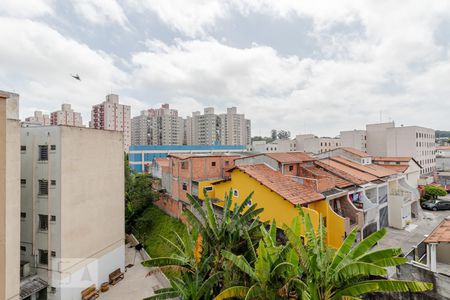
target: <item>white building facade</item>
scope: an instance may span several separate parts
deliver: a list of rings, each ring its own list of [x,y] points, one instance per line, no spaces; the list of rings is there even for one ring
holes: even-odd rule
[[[308,153],[317,154],[325,152],[341,147],[341,142],[340,138],[336,137],[332,138],[333,137],[318,137],[312,134],[302,134],[296,136],[295,141],[296,139],[296,145],[297,151],[303,151]]]
[[[21,128],[21,172],[20,179],[21,187],[20,218],[21,222],[20,239],[21,285],[24,287],[32,281],[48,287],[38,293],[46,292],[46,299],[80,299],[80,292],[94,283],[98,288],[102,282],[108,282],[108,275],[118,268],[124,269],[124,187],[123,144],[121,132],[62,126]],[[29,296],[36,297],[37,293]]]
[[[349,147],[362,151],[367,152],[367,135],[365,130],[352,130],[348,131],[342,131],[340,132],[341,144],[342,147]]]
[[[24,122],[26,126],[28,125],[32,125],[45,126],[50,125],[50,119],[49,115],[45,114],[44,115],[42,111],[35,111],[33,116],[25,118],[25,122]]]
[[[114,94],[110,94],[106,96],[106,100],[100,104],[93,106],[91,112],[91,120],[88,127],[99,129],[118,131],[123,132],[123,142],[124,150],[128,151],[129,147],[131,144],[131,106],[119,104],[119,96]]]

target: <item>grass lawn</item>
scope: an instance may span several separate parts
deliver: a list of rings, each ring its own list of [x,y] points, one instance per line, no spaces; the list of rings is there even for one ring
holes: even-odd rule
[[[174,248],[161,237],[161,235],[174,242],[176,238],[174,231],[178,233],[182,238],[186,233],[186,227],[183,223],[176,219],[171,217],[155,206],[152,205],[147,208],[138,222],[136,235],[140,242],[144,244],[146,250],[152,258],[164,256],[167,257],[174,253]]]

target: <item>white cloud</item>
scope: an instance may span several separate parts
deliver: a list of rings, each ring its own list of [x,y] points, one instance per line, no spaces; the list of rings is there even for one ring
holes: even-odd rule
[[[103,101],[104,97],[111,89],[115,91],[127,85],[128,75],[116,67],[111,57],[104,53],[92,50],[86,45],[65,37],[53,29],[44,24],[34,21],[0,17],[0,40],[9,41],[0,47],[0,80],[3,84],[2,89],[15,90],[21,94],[21,107],[26,109],[21,109],[21,117],[26,116],[31,113],[31,107],[39,107],[44,110],[56,110],[62,102],[73,103],[74,109],[84,112],[84,121],[88,120],[89,113],[91,105]],[[69,74],[78,73],[81,77],[81,81],[74,80]]]
[[[104,25],[110,23],[116,23],[126,28],[128,20],[122,7],[118,4],[116,0],[72,0],[75,12],[91,23],[96,24]]]
[[[27,0],[2,0],[0,7],[0,15],[4,15],[18,17],[23,17],[27,18],[31,17],[35,17],[54,13],[51,5],[53,1],[51,0],[35,0],[31,1]]]

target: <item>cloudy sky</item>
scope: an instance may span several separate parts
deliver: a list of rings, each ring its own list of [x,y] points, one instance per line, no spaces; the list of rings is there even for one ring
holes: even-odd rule
[[[54,111],[63,103],[71,103],[76,111],[82,111],[85,124],[89,121],[91,105],[101,102],[110,91],[120,95],[121,102],[131,105],[135,116],[141,110],[168,102],[184,116],[208,106],[214,106],[218,112],[235,105],[253,121],[253,135],[268,135],[271,128],[287,129],[294,133],[313,133],[330,136],[338,134],[339,130],[362,129],[366,123],[393,120],[396,124],[417,125],[450,130],[450,1],[385,1],[227,0],[2,0],[0,6],[0,89],[18,92],[21,97],[21,118],[31,115],[34,110]],[[75,80],[69,75],[79,73],[82,82]]]

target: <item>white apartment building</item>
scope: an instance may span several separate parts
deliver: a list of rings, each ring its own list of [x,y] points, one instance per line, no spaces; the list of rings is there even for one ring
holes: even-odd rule
[[[49,115],[45,114],[44,115],[42,111],[35,111],[33,116],[25,118],[24,126],[36,125],[41,126],[45,126],[50,125],[50,119]]]
[[[387,123],[371,124],[366,125],[367,139],[367,152],[371,155],[376,156],[399,157],[404,157],[411,156],[422,166],[421,175],[433,173],[436,169],[436,158],[435,135],[435,130],[418,126],[404,126],[396,127],[394,122]]]
[[[336,137],[333,138],[329,137],[318,137],[312,134],[301,134],[296,136],[296,145],[297,151],[303,151],[308,153],[317,154],[325,152],[341,147],[341,142],[340,138]]]
[[[250,120],[245,119],[245,114],[237,114],[237,107],[232,107],[227,109],[227,113],[219,115],[221,123],[220,122],[221,144],[224,145],[251,145],[251,124]]]
[[[342,147],[349,147],[362,151],[367,152],[367,135],[365,130],[352,130],[348,131],[341,131],[340,133],[341,143]]]
[[[0,221],[0,299],[12,300],[16,300],[20,299],[20,267],[20,257],[18,252],[20,241],[20,186],[19,182],[20,174],[20,125],[18,109],[19,102],[19,95],[11,93],[0,91]]]
[[[268,143],[265,141],[256,141],[252,142],[251,146],[247,147],[248,151],[258,152],[259,153],[282,152],[289,152],[296,151],[296,141],[294,138],[293,140],[289,139],[283,139],[281,140],[276,140],[270,143]]]
[[[92,107],[91,116],[91,120],[89,125],[92,128],[119,131],[123,132],[123,136],[124,150],[128,151],[129,147],[131,144],[131,106],[119,104],[119,96],[115,94],[110,94],[106,96],[106,101]]]
[[[188,145],[251,145],[251,121],[245,118],[245,114],[238,114],[236,107],[227,108],[227,113],[217,115],[212,107],[204,108],[204,112],[202,115],[199,111],[193,112],[191,117],[187,117],[184,125],[185,135],[184,142]]]
[[[160,107],[162,108],[145,110],[141,112],[141,115],[134,117],[131,122],[131,145],[179,145],[183,144],[184,134],[184,120],[178,116],[178,111],[174,109],[170,109],[169,104],[164,104]]]
[[[83,127],[81,112],[76,112],[72,109],[70,104],[62,104],[61,106],[61,110],[56,111],[51,113],[50,116],[50,124],[53,125],[65,125],[70,126]]]
[[[21,165],[20,238],[21,294],[23,298],[32,299],[39,296],[43,299],[80,299],[82,290],[94,284],[98,287],[104,282],[108,282],[108,275],[118,268],[124,269],[124,189],[123,136],[120,132],[65,126],[47,126],[21,128]]]

